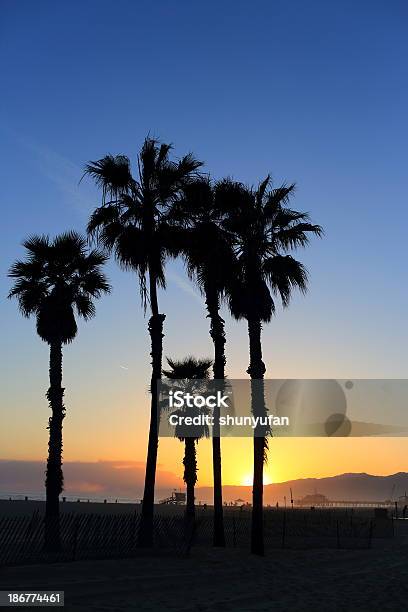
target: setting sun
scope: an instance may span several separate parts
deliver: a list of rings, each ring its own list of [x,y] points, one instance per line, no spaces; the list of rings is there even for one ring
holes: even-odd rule
[[[253,476],[252,474],[248,474],[243,477],[242,481],[242,485],[247,486],[252,486],[253,480]],[[263,481],[264,485],[267,485],[272,484],[272,480],[268,474],[264,474],[263,477]]]

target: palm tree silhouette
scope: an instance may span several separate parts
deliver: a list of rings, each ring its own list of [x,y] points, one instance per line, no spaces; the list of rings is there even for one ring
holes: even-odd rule
[[[195,281],[204,296],[210,324],[210,333],[214,347],[213,375],[222,392],[225,375],[226,358],[225,353],[225,323],[220,314],[220,303],[227,293],[234,266],[234,256],[230,234],[223,229],[221,222],[224,217],[222,203],[217,198],[217,193],[208,177],[201,177],[185,186],[180,200],[173,210],[174,219],[185,229],[182,233],[183,253],[189,277]],[[214,412],[214,422],[212,442],[213,463],[214,528],[213,541],[215,546],[225,546],[225,539],[223,519],[220,430],[219,425],[219,407]]]
[[[271,293],[280,298],[284,307],[288,306],[294,288],[305,294],[307,287],[307,271],[301,263],[285,253],[291,249],[308,244],[309,234],[322,235],[322,228],[311,223],[308,214],[292,210],[287,206],[295,188],[294,184],[273,189],[268,175],[256,190],[230,180],[223,181],[219,186],[219,195],[229,213],[224,225],[232,233],[237,261],[237,269],[229,296],[231,314],[237,319],[246,319],[248,327],[250,364],[247,371],[251,379],[251,410],[257,416],[266,416],[266,411],[263,380],[266,369],[262,358],[261,323],[268,323],[275,311],[275,304]],[[268,443],[267,436],[270,432],[266,429],[258,428],[254,433],[253,503],[251,537],[251,551],[262,556],[264,552],[263,525],[263,465],[267,458]]]
[[[129,158],[122,155],[114,156],[108,155],[97,161],[88,163],[84,173],[91,176],[102,190],[102,204],[93,212],[88,225],[88,234],[95,237],[103,247],[113,252],[120,265],[138,273],[142,301],[145,311],[148,303],[151,311],[148,327],[151,341],[152,372],[150,389],[151,393],[151,411],[143,503],[139,535],[139,546],[149,546],[153,545],[153,525],[154,495],[158,441],[157,383],[161,379],[164,314],[159,313],[157,291],[159,287],[165,288],[165,277],[164,266],[167,257],[177,253],[174,242],[178,230],[170,224],[173,204],[185,184],[195,176],[198,169],[202,164],[189,153],[176,162],[169,159],[171,146],[146,137],[138,158],[138,180],[132,176]]]
[[[195,485],[197,481],[196,443],[203,437],[209,437],[209,428],[206,424],[187,427],[181,424],[175,426],[175,435],[180,441],[184,441],[185,449],[183,461],[184,469],[184,480],[187,489],[186,512],[186,519],[191,522],[195,517]],[[205,392],[207,386],[202,382],[209,379],[208,371],[212,364],[210,359],[197,359],[190,356],[178,361],[166,357],[170,369],[162,372],[171,383],[170,387],[173,391],[182,389],[185,393],[196,393]],[[204,407],[189,407],[185,405],[172,413],[177,415],[194,417],[203,414],[209,414],[209,409]]]
[[[62,432],[65,409],[63,400],[64,392],[62,385],[62,345],[72,342],[78,332],[75,314],[87,321],[95,315],[95,308],[93,300],[110,291],[110,287],[104,274],[101,269],[107,258],[100,250],[87,251],[85,239],[74,231],[59,235],[52,242],[48,236],[31,236],[22,243],[28,253],[25,261],[16,261],[9,270],[9,277],[14,278],[15,282],[8,297],[17,299],[22,314],[26,317],[36,316],[37,332],[41,339],[49,344],[50,350],[49,372],[50,386],[46,395],[51,409],[48,428],[49,432],[48,454],[45,485],[46,489],[46,514],[45,545],[47,550],[60,550],[59,517],[59,496],[63,489],[62,452]]]

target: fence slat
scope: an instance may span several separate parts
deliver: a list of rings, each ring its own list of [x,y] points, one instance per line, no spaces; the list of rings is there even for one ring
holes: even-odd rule
[[[137,538],[141,515],[136,511],[120,514],[62,513],[60,519],[61,551],[50,554],[44,550],[44,517],[37,511],[30,516],[10,517],[0,517],[0,565],[8,565],[63,560],[117,558],[138,555]],[[273,509],[265,511],[264,531],[266,549],[281,548],[367,548],[371,546],[373,537],[393,537],[393,520],[377,522],[367,515],[351,512],[336,510],[323,511],[295,510],[288,512]],[[206,516],[199,514],[195,522],[187,525],[182,514],[170,516],[154,515],[154,548],[171,551],[178,555],[187,555],[192,546],[213,547],[213,520],[209,512]],[[224,513],[224,522],[226,546],[249,549],[251,530],[250,512],[232,512]]]

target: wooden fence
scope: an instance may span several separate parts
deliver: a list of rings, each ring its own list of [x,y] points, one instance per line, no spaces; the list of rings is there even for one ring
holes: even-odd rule
[[[137,537],[141,515],[135,513],[103,515],[97,514],[62,513],[59,522],[60,548],[59,552],[47,552],[44,548],[44,516],[36,512],[31,516],[0,518],[0,565],[9,565],[89,559],[122,558],[137,556],[141,552],[137,545]],[[393,533],[392,520],[375,521],[368,516],[357,516],[350,512],[289,510],[265,512],[265,548],[369,548],[373,537],[391,537]],[[173,554],[187,555],[192,547],[211,547],[213,536],[213,518],[199,513],[194,525],[186,526],[183,516],[154,516],[154,543],[153,552],[158,551],[163,555],[167,551]],[[249,549],[251,528],[249,512],[225,512],[224,524],[227,546]]]

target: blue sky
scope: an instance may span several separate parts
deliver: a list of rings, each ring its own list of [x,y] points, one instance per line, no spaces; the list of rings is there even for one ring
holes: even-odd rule
[[[314,220],[325,227],[325,238],[299,254],[311,273],[310,292],[306,298],[296,297],[291,308],[277,316],[264,332],[264,349],[269,377],[407,377],[407,327],[406,232],[408,217],[406,202],[407,82],[407,8],[405,2],[245,1],[201,2],[75,0],[68,2],[2,0],[0,34],[2,86],[0,121],[2,183],[1,296],[8,294],[7,268],[22,252],[19,243],[28,233],[57,233],[71,227],[82,231],[99,195],[86,180],[79,184],[84,163],[108,153],[127,153],[133,160],[147,132],[175,144],[175,155],[193,150],[215,177],[228,175],[253,184],[270,172],[276,182],[296,181],[298,188],[292,206],[310,212]],[[108,270],[115,292],[97,305],[97,318],[81,328],[77,341],[66,350],[65,381],[73,419],[86,431],[99,415],[108,420],[114,436],[139,403],[144,412],[149,369],[146,324],[140,306],[136,279],[111,263]],[[39,419],[46,420],[47,348],[35,335],[34,321],[22,321],[15,304],[1,299],[2,368],[0,394],[7,413],[1,446],[5,456],[38,458],[45,442],[34,434]],[[187,281],[179,262],[169,265],[168,291],[161,296],[161,308],[166,314],[165,354],[180,356],[184,354],[211,355],[207,321],[198,295]],[[244,376],[248,358],[245,326],[228,320],[228,360],[231,377]],[[77,460],[85,455],[86,433],[67,443],[67,453]],[[121,418],[109,421],[114,403]],[[24,417],[28,425],[24,433],[18,427]]]

